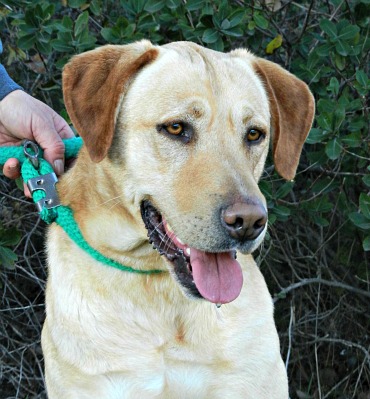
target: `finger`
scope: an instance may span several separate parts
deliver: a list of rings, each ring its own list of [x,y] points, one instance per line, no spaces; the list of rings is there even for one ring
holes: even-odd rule
[[[23,183],[24,191],[25,196],[29,198],[32,198],[32,196],[30,191],[28,187],[25,183]]]
[[[65,147],[60,136],[54,129],[48,126],[44,129],[39,129],[40,133],[33,133],[36,140],[43,149],[44,151],[44,158],[51,164],[57,175],[63,174],[64,170],[64,157]]]
[[[3,167],[3,172],[5,176],[11,179],[18,179],[16,178],[20,177],[20,165],[18,160],[14,158],[11,158],[7,160]]]
[[[75,137],[75,134],[67,123],[59,114],[55,113],[53,116],[54,126],[59,135],[64,139],[72,138]]]

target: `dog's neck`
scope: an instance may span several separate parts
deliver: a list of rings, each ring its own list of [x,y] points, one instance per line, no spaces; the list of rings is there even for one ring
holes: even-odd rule
[[[115,184],[112,176],[115,172],[113,165],[104,159],[100,164],[92,163],[86,151],[82,149],[76,163],[63,177],[58,184],[58,192],[62,204],[70,207],[73,211],[75,219],[86,241],[95,249],[107,257],[134,268],[149,269],[162,262],[157,252],[153,250],[147,239],[147,232],[142,221],[139,209],[129,209],[122,204],[129,201],[123,201],[123,193]],[[124,180],[124,171],[120,168],[121,181]],[[88,181],[85,176],[89,176]],[[98,186],[95,182],[100,182]]]

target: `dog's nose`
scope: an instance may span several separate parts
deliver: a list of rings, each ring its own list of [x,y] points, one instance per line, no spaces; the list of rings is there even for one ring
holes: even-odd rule
[[[243,202],[238,202],[229,206],[221,212],[221,220],[223,225],[231,237],[243,241],[253,240],[261,234],[267,222],[267,213],[262,204],[254,204]]]

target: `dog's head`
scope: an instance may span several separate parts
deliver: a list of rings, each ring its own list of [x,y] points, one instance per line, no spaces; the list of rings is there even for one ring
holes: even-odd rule
[[[262,242],[267,224],[267,213],[265,200],[258,187],[272,134],[274,166],[283,178],[292,179],[295,174],[303,144],[311,126],[314,112],[314,99],[304,83],[274,63],[257,58],[245,50],[238,50],[225,54],[206,49],[193,43],[180,42],[158,47],[145,40],[124,46],[107,46],[76,56],[65,68],[63,78],[65,103],[72,121],[83,139],[92,161],[124,171],[122,182],[122,197],[140,212],[151,243],[168,259],[169,267],[185,291],[195,296],[200,296],[216,303],[226,303],[238,297],[242,284],[242,271],[235,256],[236,250],[249,254]]]

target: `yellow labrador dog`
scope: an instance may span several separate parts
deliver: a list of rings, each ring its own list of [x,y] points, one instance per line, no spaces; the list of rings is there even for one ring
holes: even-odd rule
[[[262,243],[267,226],[266,202],[258,187],[272,134],[273,157],[276,169],[286,180],[294,177],[303,144],[311,125],[314,112],[314,102],[307,85],[274,63],[257,58],[243,48],[226,54],[206,49],[193,43],[181,42],[160,46],[143,41],[123,46],[105,46],[74,57],[65,68],[63,78],[65,103],[71,119],[85,143],[75,165],[62,179],[58,187],[62,203],[72,208],[75,218],[87,242],[103,255],[140,273],[122,271],[97,261],[77,246],[59,226],[51,227],[48,238],[49,275],[46,294],[47,314],[42,337],[42,344],[45,357],[47,390],[50,399],[288,399],[288,389],[286,372],[279,350],[279,340],[274,323],[272,302],[264,279],[250,254]],[[155,274],[144,274],[153,269],[163,271]]]

